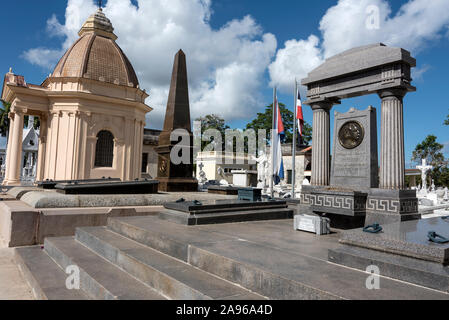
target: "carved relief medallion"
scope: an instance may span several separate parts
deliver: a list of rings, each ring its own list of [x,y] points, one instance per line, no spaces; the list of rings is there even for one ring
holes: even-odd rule
[[[349,149],[353,149],[359,146],[363,142],[364,136],[364,129],[361,124],[355,121],[349,121],[344,124],[340,129],[338,134],[338,138],[340,143],[344,148]]]
[[[159,169],[161,173],[166,173],[167,169],[167,164],[166,160],[162,160],[161,163],[160,167]]]

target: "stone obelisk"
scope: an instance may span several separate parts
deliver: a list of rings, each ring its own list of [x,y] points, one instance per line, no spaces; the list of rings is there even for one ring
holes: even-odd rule
[[[189,99],[186,60],[184,52],[180,49],[175,57],[168,100],[167,104],[164,127],[159,139],[159,144],[156,150],[158,154],[158,169],[159,191],[171,192],[182,191],[198,191],[198,182],[193,176],[193,136],[191,130]],[[183,155],[181,155],[184,160],[180,164],[178,159],[171,159],[171,152],[174,147],[179,146],[177,141],[171,141],[171,136],[174,131],[181,132],[180,128],[184,134],[182,139],[184,142],[181,148]],[[188,156],[185,162],[186,154]],[[186,145],[185,141],[188,141]]]

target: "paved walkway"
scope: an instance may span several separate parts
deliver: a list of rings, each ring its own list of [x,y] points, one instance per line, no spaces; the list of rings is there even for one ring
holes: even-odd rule
[[[33,300],[33,295],[31,290],[26,281],[22,275],[18,267],[13,258],[14,252],[12,248],[0,248],[0,300]]]

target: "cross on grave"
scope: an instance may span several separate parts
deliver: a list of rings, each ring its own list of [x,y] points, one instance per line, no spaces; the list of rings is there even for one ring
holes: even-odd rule
[[[422,159],[422,164],[421,166],[417,166],[416,168],[421,171],[422,187],[423,192],[426,194],[427,194],[427,171],[433,169],[433,166],[427,165],[427,163],[426,159]]]

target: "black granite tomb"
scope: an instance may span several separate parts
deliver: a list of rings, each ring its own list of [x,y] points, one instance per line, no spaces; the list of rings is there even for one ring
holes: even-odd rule
[[[215,186],[209,186],[208,189],[208,193],[213,194],[232,195],[237,195],[238,193],[239,188],[238,187],[228,186],[217,186],[213,185]]]
[[[124,182],[120,181],[93,181],[76,181],[69,183],[57,183],[54,188],[60,193],[75,195],[80,194],[154,194],[158,192],[158,186],[159,182],[155,180],[150,180],[128,181]]]
[[[238,191],[238,199],[241,200],[256,201],[260,201],[262,198],[262,189],[252,188],[239,188]]]
[[[190,225],[216,224],[249,221],[268,220],[288,219],[293,217],[293,210],[289,209],[286,201],[272,200],[253,201],[243,200],[214,200],[216,201],[196,202],[189,202],[183,201],[165,204],[165,210],[159,214],[159,219],[168,220],[179,224]]]
[[[36,182],[37,186],[42,188],[45,189],[55,189],[55,186],[58,184],[79,183],[94,183],[108,181],[120,182],[122,180],[119,178],[112,178],[108,177],[110,178],[93,179],[75,180],[53,180],[49,179],[42,181],[40,181]]]

